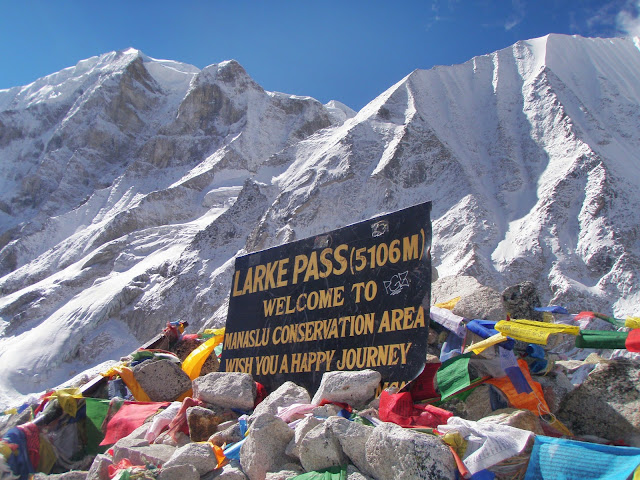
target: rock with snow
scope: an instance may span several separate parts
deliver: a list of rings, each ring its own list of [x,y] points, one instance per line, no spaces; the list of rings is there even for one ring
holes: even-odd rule
[[[257,417],[265,413],[276,415],[278,414],[278,408],[288,407],[296,403],[309,404],[311,400],[309,393],[305,388],[298,385],[291,381],[287,381],[267,396],[261,403],[257,405],[254,411],[250,417],[250,422]]]
[[[197,471],[200,476],[204,475],[216,469],[218,463],[211,445],[207,443],[199,443],[191,442],[175,450],[174,454],[165,462],[164,467],[166,468],[183,465],[192,465]]]
[[[332,402],[346,403],[356,408],[361,408],[374,398],[375,392],[379,385],[382,377],[380,373],[374,370],[367,369],[358,371],[332,371],[324,373],[319,387],[312,400],[312,404],[319,404],[323,399]]]
[[[437,437],[413,432],[391,423],[384,423],[376,427],[366,443],[366,457],[377,480],[390,479],[394,478],[412,480],[424,479],[435,480],[453,480],[457,478],[457,468],[452,454],[448,447]]]
[[[206,403],[227,408],[236,408],[242,410],[250,410],[253,408],[256,394],[256,385],[251,375],[245,373],[233,372],[213,372],[201,377],[199,377],[193,380],[193,397],[198,399]]]
[[[132,368],[136,379],[144,391],[149,397],[153,401],[157,402],[174,401],[184,393],[191,388],[191,380],[187,374],[182,370],[179,364],[169,360],[163,359],[158,360],[147,360]]]
[[[285,453],[286,447],[294,436],[294,431],[282,420],[268,413],[264,413],[255,417],[246,439],[241,448],[240,455],[240,463],[245,474],[252,480],[263,480],[268,472],[280,470],[283,465],[290,461]]]

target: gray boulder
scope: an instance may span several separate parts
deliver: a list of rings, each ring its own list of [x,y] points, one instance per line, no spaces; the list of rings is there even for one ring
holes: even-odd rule
[[[75,470],[63,473],[47,475],[39,472],[37,472],[33,475],[32,480],[86,480],[88,475],[87,471]]]
[[[302,440],[307,433],[324,422],[322,420],[313,416],[308,416],[301,420],[296,426],[294,432],[294,438],[290,442],[286,449],[285,453],[291,457],[300,458],[299,447],[302,441]]]
[[[206,408],[198,406],[188,407],[186,413],[190,437],[192,441],[205,441],[217,431],[218,419],[214,412]]]
[[[615,442],[621,440],[627,444],[636,447],[640,447],[640,381],[640,364],[624,359],[619,359],[608,361],[604,361],[597,365],[582,384],[578,386],[565,397],[557,414],[558,418],[577,435],[594,435]]]
[[[311,403],[318,404],[324,399],[334,402],[346,403],[356,408],[363,408],[368,402],[374,398],[376,390],[380,383],[382,377],[380,373],[374,370],[363,370],[359,371],[333,371],[324,373],[319,387]]]
[[[185,392],[191,388],[191,381],[189,377],[181,368],[178,364],[167,359],[147,360],[132,368],[135,378],[151,400],[156,402],[173,401],[179,397]]]
[[[194,466],[185,464],[183,465],[177,465],[169,467],[162,468],[158,476],[158,480],[199,480],[200,476],[198,472]]]
[[[352,465],[348,465],[347,468],[347,480],[372,480],[372,477],[369,476],[362,473],[362,472],[358,471],[358,469]]]
[[[551,413],[556,414],[560,407],[563,400],[575,387],[566,375],[560,371],[556,372],[551,372],[547,375],[543,376],[536,376],[535,379],[542,386],[543,394]]]
[[[166,468],[183,465],[192,465],[197,471],[200,476],[201,476],[217,468],[217,460],[210,444],[206,443],[188,443],[182,447],[178,448],[171,457],[163,466]]]
[[[113,460],[111,456],[106,455],[102,454],[98,454],[95,458],[89,469],[87,476],[87,480],[109,480],[108,467],[113,464]]]
[[[481,319],[498,321],[506,319],[506,312],[501,300],[502,298],[500,293],[492,288],[480,285],[477,289],[461,298],[456,304],[452,311],[455,314],[470,319]]]
[[[247,480],[247,477],[238,465],[231,464],[227,464],[222,468],[220,472],[215,478],[218,480]]]
[[[410,431],[392,423],[385,423],[376,427],[370,436],[366,444],[366,458],[375,473],[374,478],[378,480],[400,479],[405,480],[455,480],[457,472],[456,465],[450,450],[439,438]]]
[[[345,418],[336,416],[327,419],[326,424],[334,432],[338,439],[343,452],[347,456],[351,463],[357,467],[359,471],[369,475],[373,475],[373,470],[366,457],[366,444],[370,436],[374,432],[374,427],[369,426],[348,420]]]
[[[236,408],[242,410],[249,410],[253,409],[256,393],[256,385],[251,375],[245,373],[235,372],[213,372],[201,377],[196,378],[193,382],[193,397],[198,399],[206,403],[227,408]]]
[[[119,463],[122,459],[127,458],[135,465],[139,465],[152,464],[156,466],[161,466],[170,459],[176,450],[173,446],[161,444],[154,444],[150,445],[147,441],[133,438],[125,437],[117,442],[113,447],[113,463]]]
[[[230,444],[238,442],[244,438],[242,434],[240,424],[237,422],[223,430],[219,430],[211,436],[208,440],[216,445],[221,446],[225,444]]]
[[[446,302],[457,297],[463,298],[471,294],[478,289],[482,287],[481,283],[473,277],[461,275],[459,276],[449,276],[441,277],[432,283],[431,290],[431,300],[430,304],[434,304]]]
[[[502,300],[505,309],[512,319],[526,319],[538,321],[542,321],[543,317],[542,312],[535,311],[534,308],[542,306],[540,300],[536,287],[531,281],[526,281],[506,288],[502,293]]]
[[[310,395],[306,389],[290,381],[287,381],[266,397],[255,409],[249,420],[250,424],[256,418],[264,413],[268,413],[272,415],[277,415],[279,407],[287,407],[296,403],[309,404],[311,401]]]
[[[343,451],[339,440],[337,436],[326,421],[312,429],[304,436],[298,446],[300,458],[300,462],[306,471],[315,471],[342,465],[347,463],[347,459]]]
[[[285,453],[286,447],[294,436],[294,431],[281,419],[269,413],[265,413],[254,418],[249,434],[241,447],[240,456],[240,463],[245,474],[252,480],[264,480],[268,472],[274,472],[280,470],[289,460]]]
[[[287,464],[280,470],[276,472],[268,472],[265,477],[265,480],[290,480],[304,473],[303,469],[298,465]]]

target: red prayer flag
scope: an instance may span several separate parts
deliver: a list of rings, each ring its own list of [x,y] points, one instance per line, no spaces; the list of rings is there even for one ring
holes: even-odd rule
[[[133,432],[137,428],[142,425],[147,418],[156,413],[159,408],[168,406],[170,402],[135,402],[125,401],[123,405],[111,419],[107,425],[105,437],[99,445],[110,445]]]
[[[415,426],[422,426],[434,428],[439,425],[446,424],[448,419],[454,415],[450,412],[432,405],[422,405],[414,404],[410,393],[408,392],[393,394],[383,391],[380,396],[379,412],[379,416],[382,421],[395,423],[404,427]]]
[[[625,346],[628,351],[635,352],[640,352],[640,329],[632,329],[629,333],[625,342]]]

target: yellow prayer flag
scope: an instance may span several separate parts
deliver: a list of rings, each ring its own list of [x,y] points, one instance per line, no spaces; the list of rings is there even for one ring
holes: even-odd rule
[[[625,323],[625,327],[633,329],[638,328],[640,328],[640,317],[627,317]]]
[[[435,307],[444,308],[442,309],[452,310],[461,298],[460,296],[453,298],[445,302],[434,304]]]
[[[63,411],[71,417],[75,417],[77,412],[77,399],[83,398],[81,390],[78,388],[63,388],[65,389],[60,389],[53,392],[50,397],[51,398],[57,397],[59,403]]]
[[[530,343],[546,345],[550,334],[565,334],[578,335],[580,331],[579,327],[561,324],[552,324],[548,323],[522,319],[513,319],[510,321],[501,321],[497,322],[494,328],[505,335],[514,339]]]
[[[471,352],[472,352],[478,355],[488,348],[492,346],[508,340],[508,337],[502,334],[503,333],[498,333],[486,339],[466,347],[463,353],[465,354]]]

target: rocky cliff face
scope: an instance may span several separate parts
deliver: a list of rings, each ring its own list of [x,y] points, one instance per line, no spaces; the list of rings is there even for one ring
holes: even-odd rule
[[[632,315],[640,298],[638,276],[640,109],[640,41],[636,39],[589,39],[556,35],[519,43],[460,65],[412,72],[356,114],[337,102],[324,106],[313,99],[264,91],[235,60],[199,69],[178,62],[153,60],[132,49],[92,58],[27,86],[0,91],[0,359],[6,369],[0,384],[0,401],[53,386],[88,366],[126,354],[172,320],[188,320],[194,329],[223,323],[235,255],[302,238],[426,200],[433,201],[433,260],[441,275],[471,275],[498,289],[526,279],[536,282],[545,302],[558,303],[574,310],[592,309]]]

